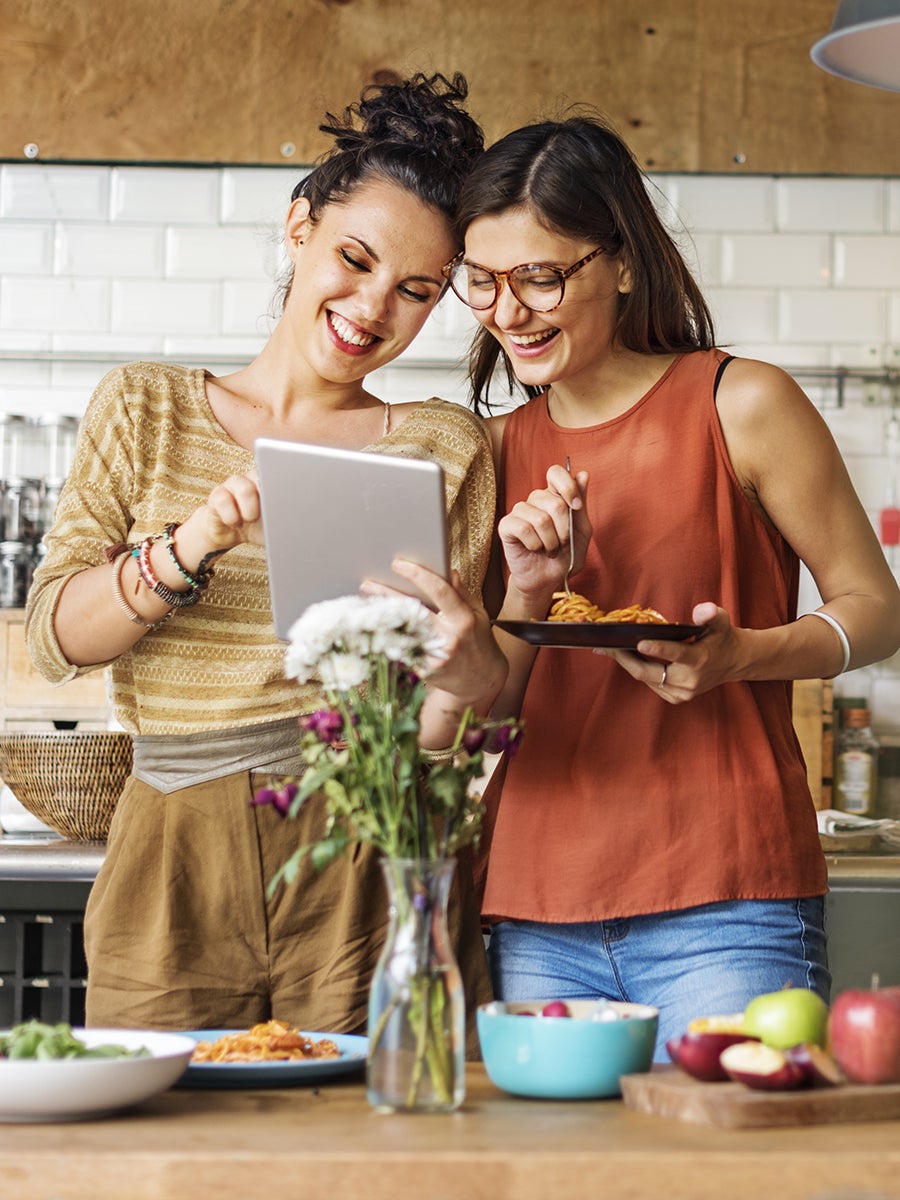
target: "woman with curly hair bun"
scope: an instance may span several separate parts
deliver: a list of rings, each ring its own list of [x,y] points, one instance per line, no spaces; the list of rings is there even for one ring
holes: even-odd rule
[[[249,803],[257,788],[274,776],[299,772],[297,717],[321,707],[318,691],[285,678],[284,651],[273,627],[252,450],[260,436],[437,459],[445,470],[454,583],[407,566],[433,602],[435,624],[453,652],[435,680],[421,725],[425,747],[448,746],[464,708],[499,690],[506,671],[480,600],[494,517],[494,481],[488,437],[481,421],[462,406],[434,399],[391,406],[366,389],[366,374],[395,360],[419,332],[444,290],[441,266],[460,247],[452,227],[461,180],[483,149],[482,131],[465,110],[466,80],[418,75],[400,84],[367,89],[360,100],[321,125],[335,146],[294,190],[283,230],[290,272],[277,325],[256,359],[225,377],[166,364],[136,363],[113,370],[100,382],[83,420],[75,461],[27,604],[28,645],[37,667],[55,683],[110,664],[116,717],[134,736],[134,768],[113,820],[106,858],[86,907],[85,936],[88,965],[87,1020],[91,1025],[172,1028],[238,1028],[274,1017],[312,1029],[351,1033],[365,1029],[368,983],[386,931],[386,897],[375,857],[362,851],[318,876],[307,864],[298,883],[265,902],[267,884],[296,846],[320,838],[325,813],[313,801],[295,822]],[[454,929],[471,1008],[489,994],[478,916],[461,870]],[[317,513],[298,513],[298,520],[325,519]]]

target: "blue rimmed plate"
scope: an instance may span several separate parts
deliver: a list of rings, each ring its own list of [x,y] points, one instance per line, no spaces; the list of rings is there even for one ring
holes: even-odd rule
[[[318,1084],[361,1071],[365,1065],[369,1039],[363,1036],[322,1032],[301,1031],[303,1035],[317,1041],[326,1039],[334,1042],[340,1052],[340,1058],[272,1061],[251,1063],[190,1063],[179,1081],[179,1087],[233,1088],[286,1087]],[[229,1034],[247,1031],[228,1029],[187,1031],[186,1036],[197,1042],[204,1041],[211,1042]]]

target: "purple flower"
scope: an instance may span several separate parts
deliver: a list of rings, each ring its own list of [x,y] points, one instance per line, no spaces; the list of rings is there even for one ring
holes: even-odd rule
[[[292,782],[286,784],[276,792],[273,800],[273,804],[277,812],[283,817],[287,816],[291,805],[299,790],[298,785]]]
[[[332,744],[339,739],[343,729],[343,720],[340,714],[332,710],[319,710],[299,719],[300,727],[314,733],[324,744]]]
[[[486,731],[481,726],[472,726],[467,729],[463,735],[462,742],[464,747],[468,753],[473,754],[480,750],[484,744],[486,737]]]
[[[505,724],[498,727],[494,736],[494,752],[499,754],[506,753],[509,758],[513,757],[518,750],[521,742],[522,732],[521,726]]]
[[[257,790],[254,794],[250,802],[250,806],[264,806],[274,804],[276,794],[275,790],[269,787],[264,787]]]
[[[264,787],[257,790],[250,801],[251,806],[264,806],[271,805],[282,818],[287,816],[291,805],[299,790],[297,783],[290,782],[277,790],[270,787]]]

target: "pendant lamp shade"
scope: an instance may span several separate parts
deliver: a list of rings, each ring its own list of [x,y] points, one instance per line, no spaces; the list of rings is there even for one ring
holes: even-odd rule
[[[883,89],[900,91],[900,0],[840,0],[830,32],[811,47],[811,59],[822,69],[845,79]]]

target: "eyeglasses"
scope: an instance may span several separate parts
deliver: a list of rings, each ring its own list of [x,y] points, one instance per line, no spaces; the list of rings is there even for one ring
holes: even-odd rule
[[[528,263],[519,265],[507,271],[495,271],[468,261],[461,254],[443,267],[442,273],[459,299],[469,307],[479,311],[489,309],[496,303],[505,280],[513,295],[522,305],[535,312],[550,312],[562,303],[567,279],[604,252],[604,248],[597,248],[565,270],[541,263]]]

